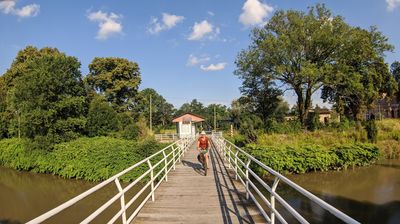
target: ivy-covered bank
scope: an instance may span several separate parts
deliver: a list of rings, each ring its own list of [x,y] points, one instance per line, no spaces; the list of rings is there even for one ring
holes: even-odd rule
[[[251,144],[244,148],[256,158],[268,166],[279,172],[288,173],[303,173],[311,171],[324,171],[336,169],[345,169],[350,166],[363,166],[368,165],[376,161],[380,155],[378,147],[372,144],[366,144],[359,143],[355,144],[344,144],[333,146],[329,149],[316,145],[308,145],[296,147],[285,146],[279,147],[264,147]],[[264,170],[255,165],[253,168],[261,175],[264,175]]]
[[[92,181],[99,181],[104,180],[154,153],[166,146],[152,140],[147,140],[138,142],[129,140],[118,139],[110,137],[98,137],[90,138],[84,137],[68,142],[54,145],[54,149],[48,152],[41,150],[30,150],[28,146],[27,140],[20,140],[16,138],[6,139],[0,141],[0,166],[3,166],[20,170],[30,171],[40,173],[49,173],[61,176],[67,178],[74,178]],[[129,181],[142,174],[147,167],[147,164],[137,168],[122,177],[122,181]]]

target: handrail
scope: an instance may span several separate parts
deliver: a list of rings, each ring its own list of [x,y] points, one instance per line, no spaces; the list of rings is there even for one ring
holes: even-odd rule
[[[130,223],[143,206],[147,200],[151,197],[153,202],[155,198],[155,191],[163,180],[168,181],[168,173],[173,169],[175,169],[175,164],[182,159],[181,158],[193,142],[195,138],[184,138],[173,143],[144,159],[115,175],[75,197],[30,221],[26,224],[35,224],[40,223],[52,217],[78,202],[114,181],[119,193],[115,194],[115,195],[82,221],[81,223],[89,223],[106,209],[114,202],[120,198],[121,204],[121,208],[112,218],[108,223],[114,223],[121,216],[123,224]],[[123,189],[118,178],[143,164],[148,164],[149,169],[124,188]],[[142,180],[150,174],[149,182],[142,187],[126,204],[125,202],[125,193]],[[126,211],[141,194],[151,186],[151,190],[145,198],[135,210],[129,218],[126,217]],[[163,155],[162,159],[153,164],[150,160],[159,155]],[[159,167],[160,171],[154,174],[155,169]],[[168,150],[172,150],[167,155],[166,151]],[[163,173],[161,179],[157,178]],[[158,179],[158,184],[154,184]]]
[[[275,223],[275,217],[278,218],[281,223],[288,223],[279,212],[275,209],[275,199],[291,214],[301,223],[310,223],[302,216],[279,195],[276,191],[279,181],[282,181],[291,187],[335,216],[339,219],[347,223],[358,224],[359,222],[347,215],[321,199],[298,185],[276,171],[262,163],[251,155],[229,141],[219,135],[212,135],[213,142],[219,152],[223,155],[224,159],[228,162],[228,166],[234,170],[236,177],[246,188],[246,194],[247,198],[251,197],[254,202],[259,209],[266,220],[273,224]],[[274,182],[271,187],[250,168],[250,163],[253,162],[275,177]],[[256,199],[251,189],[253,189],[261,199],[269,208],[271,211],[269,217],[266,213],[261,205]],[[271,194],[270,200],[268,200],[258,187],[252,182],[255,180]],[[240,158],[239,153],[244,156],[246,161],[244,161]],[[235,152],[231,150],[235,148]],[[242,171],[241,165],[244,169]]]

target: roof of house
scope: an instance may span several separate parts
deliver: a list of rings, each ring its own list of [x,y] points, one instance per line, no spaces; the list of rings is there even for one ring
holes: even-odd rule
[[[191,113],[186,113],[178,117],[174,118],[172,122],[176,123],[179,122],[187,121],[196,122],[200,122],[205,120],[204,117]]]

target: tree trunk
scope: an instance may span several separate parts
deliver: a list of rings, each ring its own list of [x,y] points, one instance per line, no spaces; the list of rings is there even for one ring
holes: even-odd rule
[[[308,87],[306,91],[305,101],[304,112],[304,120],[305,122],[307,118],[308,120],[308,114],[311,107],[312,99],[311,100],[312,92],[311,87]]]
[[[304,115],[304,101],[303,94],[301,88],[295,88],[295,92],[297,96],[297,101],[298,113],[299,113],[298,117],[300,121],[300,122],[303,126],[305,124]]]

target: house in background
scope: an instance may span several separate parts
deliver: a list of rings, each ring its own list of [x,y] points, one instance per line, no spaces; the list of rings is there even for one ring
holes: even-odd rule
[[[176,128],[179,138],[195,136],[196,134],[196,123],[199,123],[204,121],[205,119],[201,116],[190,113],[187,113],[173,119],[173,122],[176,123]]]
[[[375,101],[373,108],[367,111],[366,116],[367,120],[373,113],[375,117],[375,118],[379,119],[390,118],[400,118],[400,110],[399,101],[396,97],[390,98],[388,97],[384,94],[382,98]]]

